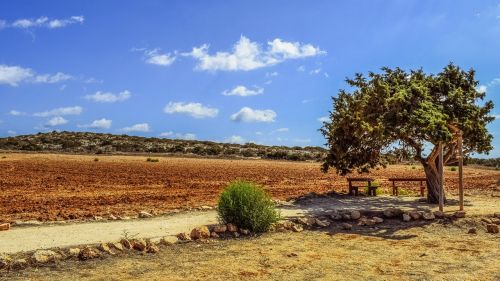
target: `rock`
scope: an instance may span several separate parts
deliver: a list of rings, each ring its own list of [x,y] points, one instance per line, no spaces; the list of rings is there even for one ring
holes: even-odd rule
[[[249,235],[250,233],[251,232],[247,229],[240,229],[240,233],[243,235]]]
[[[13,261],[11,267],[16,270],[24,269],[28,267],[28,261],[25,259],[17,259]]]
[[[96,221],[102,221],[103,219],[103,217],[99,216],[95,216],[92,218]]]
[[[140,213],[139,211],[139,218],[149,218],[153,217],[153,215],[145,211],[141,211]]]
[[[124,250],[124,246],[120,243],[116,242],[111,242],[113,243],[108,243],[108,246],[113,249],[120,251],[123,251]]]
[[[4,223],[0,224],[0,231],[6,231],[10,229],[10,223]]]
[[[411,220],[411,216],[409,214],[405,213],[403,215],[403,221],[408,222]]]
[[[178,241],[178,238],[174,236],[165,236],[160,239],[160,244],[162,244],[166,246],[172,245]]]
[[[232,232],[236,232],[238,231],[238,227],[236,225],[229,223],[227,225],[227,231]]]
[[[120,241],[120,242],[123,246],[124,248],[128,249],[132,249],[132,245],[130,241],[128,239],[122,238]]]
[[[304,218],[299,218],[298,217],[297,222],[303,225],[304,226],[311,227],[315,224],[316,220],[314,218],[310,217],[302,217]]]
[[[433,213],[429,212],[425,212],[424,214],[423,212],[423,218],[426,220],[431,220],[435,219],[435,217]]]
[[[12,260],[9,255],[4,254],[0,254],[0,269],[8,268]]]
[[[376,221],[373,219],[367,219],[364,224],[368,226],[371,226],[376,224]]]
[[[112,214],[108,216],[108,219],[111,220],[117,220],[118,218]]]
[[[468,234],[477,234],[477,229],[475,228],[471,228],[468,230]]]
[[[434,211],[433,213],[436,218],[443,218],[445,217],[445,213],[441,211],[437,210],[438,211]]]
[[[111,251],[110,247],[106,244],[104,243],[102,243],[98,245],[97,248],[98,249],[101,251],[111,255],[114,255],[115,253]]]
[[[325,221],[318,219],[315,220],[315,225],[319,227],[326,227],[330,226],[330,222],[325,220]]]
[[[213,232],[218,233],[223,233],[227,231],[227,226],[222,224],[218,225],[215,225],[213,228]]]
[[[291,229],[292,229],[293,232],[301,232],[303,231],[303,227],[300,225],[294,224]]]
[[[129,220],[132,219],[128,216],[118,216],[117,219],[120,220]]]
[[[351,224],[347,223],[342,223],[341,225],[342,229],[347,230],[352,230],[352,226],[353,227]]]
[[[276,229],[280,231],[288,230],[292,230],[291,229],[293,225],[293,222],[286,220],[281,220],[275,224]]]
[[[207,226],[200,226],[193,229],[192,230],[190,236],[192,240],[205,239],[210,237],[210,232]]]
[[[500,212],[497,212],[492,215],[496,218],[500,218]]]
[[[84,247],[80,252],[78,256],[80,260],[86,260],[93,259],[97,258],[101,256],[99,252],[94,248],[90,247]]]
[[[410,218],[414,220],[418,220],[422,217],[421,214],[417,211],[411,211],[409,214],[409,216],[412,217]]]
[[[81,248],[71,248],[69,249],[68,250],[68,255],[71,257],[77,257],[79,254],[81,250],[79,249]]]
[[[138,251],[144,251],[146,248],[146,243],[143,239],[139,238],[137,239],[133,239],[131,242],[132,248]]]
[[[350,212],[350,218],[354,220],[358,220],[361,216],[361,213],[359,212],[360,211],[354,210]]]
[[[397,208],[389,208],[385,210],[384,209],[383,213],[385,217],[390,218],[396,217],[402,214],[404,212],[401,209]]]
[[[350,214],[343,214],[342,217],[342,219],[346,220],[350,220],[351,218]]]
[[[189,234],[182,232],[184,233],[180,233],[175,236],[179,239],[177,240],[186,241],[190,241],[191,239],[190,235],[187,235]]]
[[[333,220],[342,220],[342,218],[343,218],[341,214],[335,213],[334,214],[330,214],[330,218]]]
[[[498,225],[494,224],[487,224],[486,226],[488,234],[489,233],[499,233],[499,229]]]
[[[217,232],[211,232],[210,237],[213,238],[219,238],[220,237],[218,233],[217,235]]]
[[[234,238],[237,238],[241,235],[237,232],[232,232],[232,234]]]
[[[32,259],[34,262],[43,264],[44,263],[53,262],[59,259],[61,259],[61,255],[60,255],[55,252],[51,250],[38,250],[32,255]]]
[[[210,210],[214,209],[210,206],[208,206],[204,205],[200,207],[200,210]]]
[[[379,217],[374,217],[372,218],[376,223],[380,223],[384,222],[384,219],[383,219]]]
[[[160,250],[158,246],[154,244],[151,244],[147,246],[146,251],[149,253],[156,253],[160,251],[158,250]]]
[[[500,225],[500,219],[494,218],[493,219],[492,217],[491,222],[495,224]]]
[[[464,218],[466,214],[466,212],[464,211],[458,211],[454,213],[454,216],[457,218]]]
[[[487,224],[489,224],[493,223],[491,219],[487,218],[481,218],[481,221]]]

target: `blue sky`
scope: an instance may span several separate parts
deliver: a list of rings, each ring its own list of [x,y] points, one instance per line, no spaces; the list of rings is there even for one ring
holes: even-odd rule
[[[325,141],[318,131],[321,117],[326,116],[331,107],[330,97],[346,86],[344,78],[358,72],[376,71],[383,66],[423,69],[435,73],[451,61],[465,68],[473,67],[489,99],[500,105],[500,1],[479,1],[4,1],[0,2],[0,136],[59,130],[104,132],[232,142],[252,142],[280,145],[322,145]],[[489,127],[495,138],[493,156],[500,156],[500,128],[498,120]],[[493,114],[500,114],[500,109],[495,109]]]

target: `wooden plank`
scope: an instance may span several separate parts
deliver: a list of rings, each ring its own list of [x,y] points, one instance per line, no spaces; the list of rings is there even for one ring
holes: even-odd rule
[[[458,149],[459,157],[458,155],[459,165],[459,207],[462,212],[464,209],[464,198],[463,179],[463,150],[462,146],[463,146],[462,132],[461,130],[459,134],[458,145]]]

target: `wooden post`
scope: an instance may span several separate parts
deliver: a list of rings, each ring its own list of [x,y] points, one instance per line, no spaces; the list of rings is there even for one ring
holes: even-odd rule
[[[440,141],[439,146],[439,164],[438,169],[440,177],[439,182],[439,210],[443,212],[444,202],[444,165],[443,160],[444,162],[443,155],[443,145]]]
[[[459,166],[459,207],[462,212],[464,209],[464,199],[463,180],[463,147],[462,149],[463,142],[462,137],[462,133],[460,130],[458,141],[458,150],[459,156],[458,154]]]

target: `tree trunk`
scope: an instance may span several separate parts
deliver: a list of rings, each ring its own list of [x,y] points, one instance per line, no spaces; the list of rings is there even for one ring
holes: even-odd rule
[[[427,192],[428,190],[427,201],[429,203],[438,204],[439,202],[440,190],[440,176],[437,168],[435,164],[431,163],[424,163],[423,165],[427,180]],[[444,202],[446,202],[446,197],[444,197]]]

